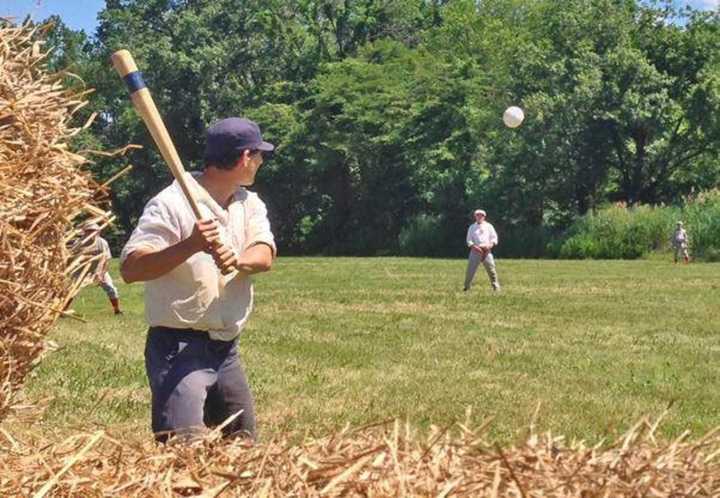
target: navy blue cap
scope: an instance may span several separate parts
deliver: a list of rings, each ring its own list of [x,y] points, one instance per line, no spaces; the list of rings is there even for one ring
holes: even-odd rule
[[[210,160],[219,158],[223,158],[235,153],[240,153],[244,150],[259,150],[267,152],[273,151],[275,147],[273,144],[263,141],[259,126],[254,122],[245,118],[232,117],[218,121],[208,128],[206,138],[205,159]]]

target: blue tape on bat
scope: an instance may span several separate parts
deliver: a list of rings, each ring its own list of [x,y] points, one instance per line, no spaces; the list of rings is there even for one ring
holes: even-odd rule
[[[142,73],[140,71],[136,71],[125,75],[124,80],[129,90],[129,93],[132,94],[141,89],[147,87],[142,77]]]

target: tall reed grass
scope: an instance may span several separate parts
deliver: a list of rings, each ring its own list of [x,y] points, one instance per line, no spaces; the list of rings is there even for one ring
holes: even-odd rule
[[[566,259],[635,259],[644,257],[653,252],[663,252],[671,249],[671,238],[677,222],[682,220],[689,236],[691,257],[711,261],[720,261],[720,190],[713,190],[685,200],[684,206],[638,206],[628,207],[620,203],[604,207],[577,220],[568,230],[563,237],[546,245],[546,255]]]

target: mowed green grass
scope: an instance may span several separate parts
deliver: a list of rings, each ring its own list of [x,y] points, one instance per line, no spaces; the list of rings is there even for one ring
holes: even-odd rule
[[[259,428],[263,439],[288,431],[321,435],[348,424],[359,425],[398,417],[420,427],[464,421],[466,409],[471,406],[473,423],[494,416],[489,436],[504,443],[525,435],[539,403],[538,428],[592,441],[617,436],[643,415],[658,415],[673,404],[660,433],[669,438],[690,429],[696,436],[720,424],[720,327],[718,323],[720,264],[674,265],[666,261],[570,261],[498,260],[498,269],[504,291],[493,295],[481,267],[471,292],[461,292],[466,261],[392,258],[287,258],[279,258],[272,272],[255,277],[256,309],[240,340],[242,357],[256,398]],[[39,365],[26,386],[27,397],[36,401],[53,397],[42,421],[45,430],[62,431],[97,425],[108,426],[130,438],[149,438],[149,398],[143,355],[145,332],[141,285],[123,285],[118,279],[125,315],[116,318],[99,287],[85,288],[73,306],[89,323],[62,318],[49,337],[60,346]]]

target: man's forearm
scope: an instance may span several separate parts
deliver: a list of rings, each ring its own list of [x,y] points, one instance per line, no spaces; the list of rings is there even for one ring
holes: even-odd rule
[[[269,271],[272,265],[273,253],[269,245],[261,243],[252,246],[245,250],[236,260],[236,268],[240,273],[247,274],[251,274]]]
[[[160,277],[171,271],[184,262],[196,252],[189,239],[186,239],[174,245],[159,251],[146,250],[141,248],[135,251],[128,256],[123,263],[120,269],[123,280],[127,283],[152,280]]]

